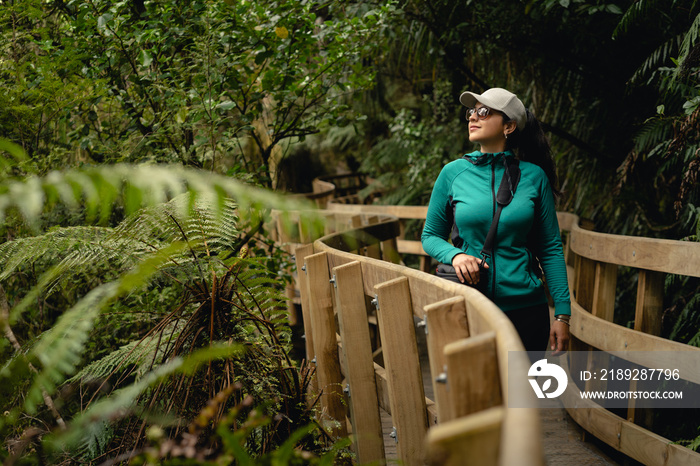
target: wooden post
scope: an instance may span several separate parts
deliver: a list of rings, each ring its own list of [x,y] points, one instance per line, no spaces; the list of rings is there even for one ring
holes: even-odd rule
[[[302,312],[302,317],[304,329],[304,335],[306,354],[306,362],[308,363],[315,358],[315,353],[313,343],[313,331],[311,325],[309,294],[307,282],[307,274],[305,264],[306,257],[313,254],[313,245],[310,244],[298,247],[295,251],[295,261],[297,269],[297,281],[300,292],[300,297]],[[318,385],[315,375],[309,388],[310,393],[316,393],[318,390]]]
[[[591,313],[595,316],[605,320],[609,322],[613,322],[614,316],[614,307],[616,294],[617,272],[617,265],[603,262],[596,262],[593,291]],[[607,369],[609,366],[609,355],[589,348],[586,368],[588,371],[600,373],[601,369]],[[607,388],[607,381],[592,378],[585,382],[585,391],[605,391]]]
[[[638,284],[635,314],[635,322],[634,329],[647,334],[658,336],[661,331],[661,316],[663,307],[664,273],[640,269],[638,277]],[[628,406],[627,419],[637,424],[643,425],[648,428],[651,428],[652,414],[650,410],[646,409],[636,409],[636,400],[630,399]],[[638,383],[634,380],[630,382],[630,391],[635,391]]]
[[[648,334],[658,336],[661,329],[661,312],[663,308],[663,299],[664,277],[664,273],[645,270],[639,270],[638,286],[635,315],[635,324],[634,329]]]
[[[357,262],[352,262],[332,269],[335,282],[335,291],[345,371],[349,387],[349,402],[355,449],[359,463],[364,464],[375,462],[384,462],[385,457],[381,419],[378,407],[377,392],[371,343],[368,325],[361,265]]]
[[[338,353],[335,319],[332,301],[332,296],[327,257],[326,252],[306,256],[305,262],[307,277],[307,292],[309,297],[310,317],[312,330],[318,385],[322,393],[321,401],[322,411],[322,417],[321,421],[324,427],[329,427],[335,437],[343,437],[347,435],[345,408],[343,404],[342,377]]]
[[[396,264],[402,264],[401,257],[398,251],[397,241],[396,238],[392,238],[381,242],[382,259],[388,262]]]
[[[358,229],[362,227],[363,223],[363,218],[361,214],[357,214],[352,216],[349,220],[348,229]],[[352,251],[359,255],[364,256],[366,255],[365,248],[361,248],[357,250]]]
[[[490,466],[498,464],[500,444],[502,427],[505,416],[505,409],[501,406],[483,411],[470,416],[457,419],[432,427],[428,433],[427,440],[428,459],[427,464],[431,466],[460,466],[464,465],[477,466]]]
[[[613,322],[614,316],[614,307],[616,294],[617,274],[617,265],[603,262],[596,262],[591,310],[592,314],[609,322]]]
[[[338,228],[337,227],[337,222],[338,222],[336,214],[332,214],[324,213],[324,235],[328,235],[337,232]]]
[[[377,311],[389,392],[392,419],[396,432],[397,448],[399,459],[406,465],[422,465],[424,461],[424,443],[427,430],[427,421],[424,390],[415,334],[412,307],[408,279],[401,277],[374,286],[377,296]]]
[[[349,223],[350,228],[355,229],[361,228],[363,224],[363,222],[362,215],[358,214],[357,214],[355,215],[354,215],[350,218]]]
[[[433,383],[434,395],[438,413],[438,422],[442,423],[455,418],[455,413],[447,392],[447,384],[441,382],[441,375],[446,373],[446,358],[444,354],[445,345],[461,339],[469,337],[469,331],[464,297],[458,296],[441,301],[424,307],[427,338],[427,344],[431,375]]]
[[[593,306],[595,283],[596,266],[594,261],[584,257],[576,255],[575,260],[575,276],[573,293],[576,300],[585,311],[590,312]],[[572,358],[571,371],[577,371],[584,369],[588,370],[588,358],[584,353],[578,357]],[[579,340],[572,334],[570,344],[570,351],[584,352],[592,350],[590,346]]]
[[[377,241],[377,243],[371,244],[366,246],[366,256],[376,259],[381,259],[381,254],[380,245]],[[379,223],[379,218],[375,215],[374,215],[367,218],[367,225],[373,225]]]
[[[431,258],[428,256],[421,256],[420,258],[419,269],[424,272],[429,273],[431,273]]]
[[[593,260],[580,256],[576,256],[576,271],[575,294],[576,301],[586,310],[590,312],[593,306],[593,299],[595,284],[595,263]]]
[[[444,349],[447,368],[447,380],[452,407],[456,418],[497,406],[503,403],[499,372],[496,344],[496,337],[494,332],[488,332],[448,344]]]

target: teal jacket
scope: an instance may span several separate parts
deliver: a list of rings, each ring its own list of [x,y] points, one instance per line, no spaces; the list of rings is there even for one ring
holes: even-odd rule
[[[552,190],[547,176],[538,165],[520,161],[521,177],[512,202],[503,208],[495,237],[494,257],[486,259],[490,268],[487,295],[493,302],[506,312],[547,302],[544,284],[535,271],[533,254],[539,259],[555,308],[555,314],[571,314],[571,308],[565,261]],[[481,258],[480,253],[496,209],[495,195],[504,173],[504,157],[514,157],[513,152],[484,155],[478,150],[448,164],[443,168],[434,185],[421,239],[424,250],[439,262],[450,264],[455,255],[464,253]],[[452,226],[448,214],[454,201],[454,214],[459,232],[464,243],[460,249],[448,242]]]

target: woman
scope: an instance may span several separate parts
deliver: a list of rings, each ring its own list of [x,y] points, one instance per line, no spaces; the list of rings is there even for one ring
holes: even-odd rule
[[[516,96],[505,89],[492,88],[480,95],[465,91],[459,100],[467,109],[469,140],[480,145],[480,149],[446,165],[435,182],[421,239],[425,251],[439,262],[453,265],[459,280],[466,284],[479,286],[491,300],[503,310],[517,329],[527,351],[544,352],[548,340],[555,355],[567,350],[569,337],[570,299],[562,246],[554,202],[557,182],[550,147],[538,121]],[[504,175],[506,162],[519,160],[520,178],[511,203],[503,208],[497,224],[493,253],[491,257],[480,254],[496,210],[496,192]],[[548,305],[537,257],[555,305],[555,318],[550,329]],[[447,242],[453,227],[453,217],[459,241]]]

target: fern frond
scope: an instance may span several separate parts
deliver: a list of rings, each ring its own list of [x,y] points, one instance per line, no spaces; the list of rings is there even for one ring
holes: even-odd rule
[[[198,199],[192,200],[191,194],[183,194],[166,203],[142,209],[139,213],[122,222],[115,230],[115,237],[125,237],[140,241],[145,245],[149,244],[156,239],[165,243],[187,240],[192,241],[204,241],[216,245],[222,249],[231,248],[239,238],[241,233],[239,229],[240,219],[238,204],[230,199],[224,199],[221,205],[215,209],[211,204]]]
[[[688,343],[689,344],[695,346],[700,346],[700,332],[697,332],[697,325],[700,320],[700,312],[697,311],[700,309],[700,294],[698,294],[693,296],[683,308],[674,326],[669,335],[669,339],[677,341],[682,341],[688,338],[687,332],[692,328],[695,333]]]
[[[41,369],[35,378],[25,400],[25,408],[30,413],[34,413],[37,405],[42,402],[42,389],[50,395],[54,393],[57,386],[65,380],[66,376],[74,373],[83,353],[84,347],[95,320],[103,306],[117,295],[119,288],[118,283],[109,283],[96,288],[90,292],[70,310],[63,314],[52,328],[42,334],[29,354],[41,362]]]
[[[698,14],[689,28],[684,35],[680,48],[679,57],[678,59],[679,65],[675,68],[673,76],[674,79],[678,77],[684,67],[684,63],[691,53],[691,51],[697,42],[698,38],[700,35],[700,14]]]
[[[208,203],[215,212],[221,212],[228,199],[234,199],[237,203],[239,216],[254,223],[261,220],[263,214],[270,209],[278,209],[284,216],[287,211],[312,209],[312,205],[306,201],[283,196],[270,191],[255,187],[223,175],[175,165],[140,165],[117,164],[89,167],[61,172],[52,172],[44,177],[30,177],[23,180],[0,180],[0,222],[4,221],[4,216],[8,209],[15,208],[21,212],[28,223],[36,226],[39,218],[47,205],[59,203],[76,208],[84,205],[89,218],[107,218],[117,198],[125,199],[126,214],[132,214],[140,207],[164,203],[180,194],[190,193],[191,206],[198,201]],[[322,216],[310,214],[304,221],[312,228],[321,228]]]
[[[121,367],[127,367],[131,365],[141,365],[147,357],[153,359],[154,348],[153,339],[149,339],[145,342],[138,341],[133,341],[123,346],[104,357],[89,364],[82,369],[72,377],[66,380],[66,383],[84,382],[97,379],[97,380],[109,377]]]
[[[177,337],[179,329],[173,330],[171,326],[163,331],[146,337],[140,340],[136,340],[122,346],[106,356],[87,365],[72,377],[66,381],[67,383],[80,382],[106,378],[122,370],[136,366],[136,370],[132,372],[138,379],[147,373],[151,366],[156,367],[162,363],[162,350],[160,356],[158,353],[161,348],[169,343],[171,339]]]
[[[34,262],[39,258],[49,261],[67,255],[74,249],[94,241],[96,238],[104,236],[112,232],[112,229],[96,227],[71,227],[51,231],[41,236],[25,238],[19,238],[15,240],[6,242],[0,245],[0,281],[6,279],[17,271],[17,269],[28,263]]]
[[[225,201],[219,212],[215,212],[209,204],[199,201],[187,211],[191,196],[184,194],[164,204],[145,208],[125,220],[114,229],[91,227],[65,228],[56,230],[41,236],[10,241],[0,246],[0,280],[6,279],[23,265],[34,262],[38,257],[47,260],[56,259],[58,263],[41,276],[38,283],[24,298],[18,307],[22,309],[31,303],[42,293],[49,294],[74,279],[75,274],[90,270],[110,270],[114,273],[122,273],[172,244],[187,241],[189,249],[182,247],[175,248],[178,252],[162,265],[166,268],[178,264],[187,264],[192,260],[191,253],[204,254],[211,250],[222,251],[230,250],[240,240],[237,205],[230,200]]]
[[[673,126],[673,120],[661,118],[652,118],[645,123],[640,130],[634,137],[635,145],[635,149],[640,153],[648,153],[659,144],[668,140],[672,134]]]
[[[627,32],[630,26],[637,22],[640,18],[651,15],[653,10],[661,2],[658,0],[639,0],[634,2],[623,15],[615,29],[612,36],[615,38],[619,35]]]
[[[679,48],[683,40],[683,35],[680,34],[667,40],[649,55],[642,63],[630,79],[631,82],[636,82],[644,77],[650,72],[655,70],[667,63],[668,61]]]
[[[82,356],[85,345],[97,317],[105,306],[117,297],[143,285],[173,253],[182,248],[182,244],[174,244],[153,255],[116,281],[104,284],[92,290],[70,309],[60,316],[55,325],[41,335],[29,353],[29,358],[41,362],[41,368],[34,380],[25,400],[25,407],[28,412],[34,412],[38,403],[42,401],[42,389],[51,395],[58,385],[64,382],[67,377],[75,373]],[[23,307],[17,306],[12,311],[15,320],[17,313],[22,311]]]
[[[92,429],[95,423],[111,422],[124,416],[131,411],[136,404],[137,399],[149,388],[168,378],[178,374],[192,375],[207,362],[222,359],[230,358],[241,354],[242,346],[218,343],[208,347],[195,351],[186,358],[176,357],[154,369],[139,380],[123,388],[117,390],[109,396],[99,400],[74,419],[69,430],[64,433],[59,433],[56,442],[64,448],[86,447],[92,436]]]

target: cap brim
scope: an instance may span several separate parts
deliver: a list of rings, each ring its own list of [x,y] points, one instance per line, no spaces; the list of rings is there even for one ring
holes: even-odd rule
[[[500,106],[495,102],[487,97],[482,95],[467,91],[461,94],[460,99],[461,104],[467,107],[474,107],[477,102],[500,111]]]
[[[460,103],[466,107],[474,107],[476,103],[481,96],[472,92],[467,91],[460,94]]]

